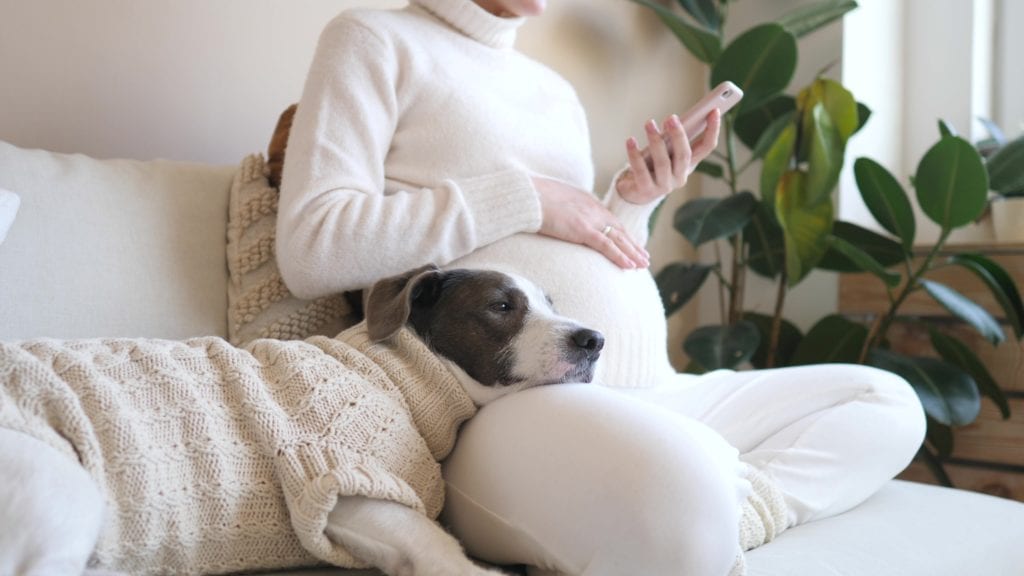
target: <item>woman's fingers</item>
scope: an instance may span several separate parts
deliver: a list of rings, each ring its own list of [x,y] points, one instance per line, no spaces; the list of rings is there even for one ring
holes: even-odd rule
[[[534,176],[533,181],[541,200],[543,219],[540,233],[552,237],[590,247],[603,255],[623,269],[646,268],[649,264],[649,253],[625,232],[617,217],[591,195],[561,182]]]
[[[653,182],[663,188],[672,180],[672,160],[668,146],[656,122],[652,119],[647,122],[644,127],[648,141],[648,149],[652,160],[653,170]]]
[[[618,223],[609,223],[603,228],[590,235],[586,244],[603,254],[622,268],[646,268],[650,265],[649,255],[645,249],[637,244],[621,227]]]
[[[669,189],[678,188],[685,184],[687,178],[691,171],[690,166],[692,155],[691,145],[682,123],[677,116],[673,114],[666,121],[666,130],[672,143],[673,152],[672,157],[672,172],[673,180]]]
[[[707,127],[699,140],[694,146],[692,152],[693,156],[691,162],[693,165],[690,169],[690,173],[695,169],[696,165],[708,157],[717,146],[720,133],[721,121],[721,115],[719,109],[714,109],[707,117]]]
[[[644,152],[640,150],[638,141],[633,137],[629,137],[626,143],[628,163],[630,167],[633,187],[639,189],[648,188],[653,186],[650,169],[644,156]]]

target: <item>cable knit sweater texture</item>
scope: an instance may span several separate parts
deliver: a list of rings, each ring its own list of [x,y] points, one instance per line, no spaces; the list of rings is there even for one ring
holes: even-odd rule
[[[549,292],[560,312],[603,332],[608,339],[596,379],[609,386],[646,387],[676,376],[667,359],[664,311],[649,271],[623,271],[591,249],[536,234],[541,224],[541,205],[529,177],[537,175],[561,180],[587,191],[594,189],[594,175],[586,118],[574,89],[558,74],[515,50],[513,44],[522,19],[496,18],[469,0],[415,0],[404,10],[351,10],[336,18],[322,33],[292,128],[284,170],[278,219],[277,252],[283,277],[294,294],[307,299],[360,287],[430,262],[450,267],[498,268],[526,276]],[[655,205],[633,205],[609,190],[604,201],[634,237],[646,242],[648,219]]]
[[[362,323],[333,339],[317,336],[306,341],[257,340],[240,350],[215,337],[178,341],[126,339],[62,341],[46,339],[0,345],[0,426],[37,437],[83,464],[107,499],[106,520],[91,566],[136,574],[211,574],[305,566],[322,562],[348,567],[362,567],[356,559],[324,537],[326,518],[339,495],[358,495],[393,500],[436,518],[443,504],[444,488],[438,462],[452,450],[458,426],[476,412],[472,402],[444,365],[414,335],[403,329],[390,344],[371,344]]]

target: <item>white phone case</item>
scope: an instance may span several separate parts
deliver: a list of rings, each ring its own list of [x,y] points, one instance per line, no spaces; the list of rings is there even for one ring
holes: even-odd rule
[[[691,142],[703,133],[707,125],[706,117],[713,109],[718,108],[723,115],[736,105],[743,98],[743,91],[733,83],[725,80],[704,96],[693,106],[680,116],[684,129]],[[649,168],[653,168],[649,150],[645,149],[643,154]],[[671,155],[672,145],[666,133],[663,137]]]

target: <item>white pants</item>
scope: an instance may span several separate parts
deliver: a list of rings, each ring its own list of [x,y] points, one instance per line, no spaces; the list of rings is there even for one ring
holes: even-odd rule
[[[924,438],[925,418],[917,396],[904,380],[888,372],[856,365],[822,365],[747,372],[718,371],[701,377],[680,375],[674,382],[647,389],[614,389],[591,385],[554,385],[509,396],[484,407],[464,428],[444,470],[448,486],[445,520],[473,555],[496,563],[534,565],[534,573],[597,576],[725,575],[738,554],[738,523],[740,503],[750,492],[746,466],[754,466],[774,480],[785,496],[791,525],[837,514],[863,501],[910,462]]]

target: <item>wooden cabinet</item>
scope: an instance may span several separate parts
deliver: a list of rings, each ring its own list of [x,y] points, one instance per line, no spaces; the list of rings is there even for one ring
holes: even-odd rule
[[[972,329],[957,320],[926,294],[919,292],[907,300],[901,308],[901,319],[893,325],[888,335],[893,349],[906,354],[934,356],[926,329],[911,320],[923,320],[960,339],[977,354],[1009,397],[1011,417],[1005,420],[991,400],[983,397],[981,414],[974,424],[956,430],[954,453],[944,464],[957,487],[983,492],[1024,501],[1024,347],[1014,339],[1006,326],[1008,340],[996,347],[984,340]],[[860,320],[869,320],[888,309],[888,298],[880,280],[867,274],[844,274],[840,280],[839,308],[841,313]],[[928,278],[946,284],[982,305],[997,318],[1002,318],[1002,311],[992,298],[987,288],[975,275],[959,267],[947,267],[929,274]],[[956,247],[955,252],[967,251],[980,253],[1000,263],[1015,280],[1019,288],[1024,292],[1024,245],[979,245]],[[915,462],[900,478],[935,483],[933,476],[921,462]]]

